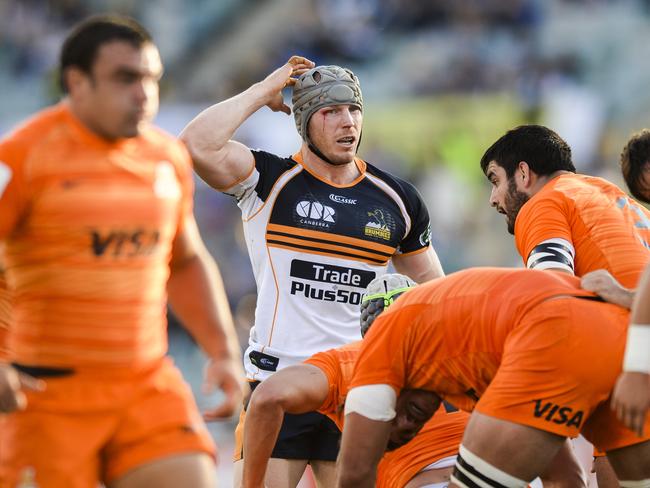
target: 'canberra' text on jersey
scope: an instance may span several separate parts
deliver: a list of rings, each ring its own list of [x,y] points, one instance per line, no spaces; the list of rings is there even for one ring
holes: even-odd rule
[[[245,357],[246,373],[250,379],[262,380],[274,371],[303,360],[317,352],[342,345],[359,339],[359,306],[363,292],[372,279],[385,273],[392,255],[422,252],[428,248],[430,239],[429,218],[421,198],[413,186],[360,160],[355,161],[362,175],[348,185],[333,185],[303,167],[299,153],[290,158],[281,158],[268,153],[255,151],[255,168],[245,180],[225,191],[237,198],[242,214],[245,236],[258,290],[258,298],[254,324]]]

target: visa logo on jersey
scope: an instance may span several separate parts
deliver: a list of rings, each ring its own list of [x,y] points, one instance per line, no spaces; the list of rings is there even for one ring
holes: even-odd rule
[[[538,418],[542,418],[546,421],[558,424],[564,424],[570,427],[574,426],[580,428],[585,413],[581,410],[575,411],[570,407],[557,405],[551,402],[539,400],[534,400],[534,416]]]
[[[160,233],[156,230],[152,230],[139,228],[132,230],[114,230],[106,231],[90,230],[91,244],[91,248],[95,256],[130,257],[150,255],[157,249],[160,238]]]

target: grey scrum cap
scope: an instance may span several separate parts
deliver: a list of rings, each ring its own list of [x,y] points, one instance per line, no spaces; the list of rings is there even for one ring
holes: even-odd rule
[[[364,294],[360,308],[360,324],[362,337],[364,336],[374,321],[384,309],[390,306],[398,297],[409,289],[417,285],[412,279],[404,275],[397,273],[390,273],[378,277],[372,280],[369,284]]]
[[[318,66],[311,69],[299,77],[294,86],[292,98],[294,117],[298,132],[303,139],[307,141],[307,125],[312,115],[318,110],[327,106],[346,104],[358,106],[363,111],[363,100],[359,80],[351,70],[332,65],[330,66]]]

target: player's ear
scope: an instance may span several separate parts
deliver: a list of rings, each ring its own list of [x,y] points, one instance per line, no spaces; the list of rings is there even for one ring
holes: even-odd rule
[[[530,167],[526,161],[519,161],[515,174],[516,179],[520,181],[523,187],[526,188],[530,186],[532,182],[532,176]]]
[[[88,77],[87,74],[77,67],[71,66],[67,67],[63,73],[63,80],[69,94],[73,95],[79,91],[87,80]]]

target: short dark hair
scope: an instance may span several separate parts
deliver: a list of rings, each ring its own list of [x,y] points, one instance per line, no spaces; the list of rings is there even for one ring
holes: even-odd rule
[[[640,187],[640,177],[646,164],[650,162],[650,129],[644,129],[633,134],[624,147],[620,157],[620,161],[623,177],[632,195],[636,198],[641,201],[650,203],[647,196],[644,196],[645,191]]]
[[[145,28],[132,18],[118,15],[96,15],[88,18],[76,25],[65,40],[61,50],[59,66],[59,81],[61,89],[65,93],[69,92],[65,80],[65,72],[67,68],[74,66],[86,73],[90,73],[99,49],[104,44],[116,40],[128,42],[135,47],[139,47],[146,43],[153,42],[150,34]]]
[[[555,131],[540,125],[522,125],[508,131],[487,149],[482,158],[480,164],[484,174],[490,162],[494,161],[500,166],[504,168],[508,179],[513,176],[519,162],[523,161],[527,162],[531,170],[539,175],[548,175],[560,170],[576,172],[572,159],[570,146]]]

